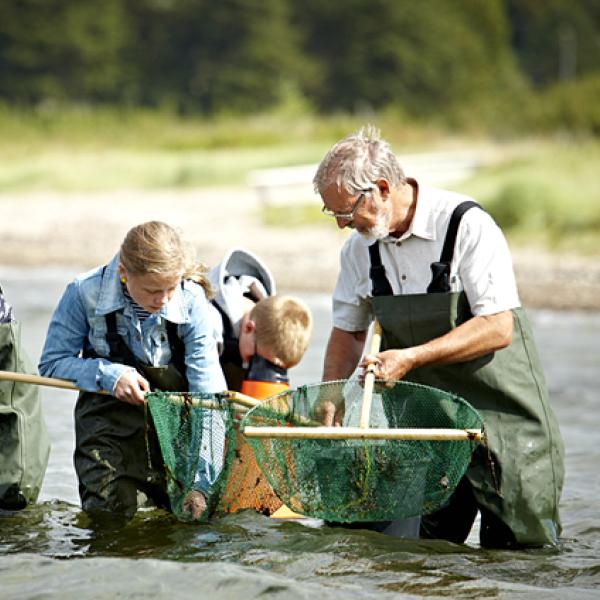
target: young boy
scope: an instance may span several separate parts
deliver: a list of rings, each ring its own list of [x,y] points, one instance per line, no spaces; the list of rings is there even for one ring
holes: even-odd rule
[[[262,399],[287,387],[287,370],[299,363],[308,345],[312,327],[311,311],[304,302],[292,296],[276,295],[275,282],[268,268],[257,256],[241,248],[231,249],[221,262],[207,274],[216,295],[213,301],[215,321],[215,334],[220,354],[220,360],[229,390],[243,392]],[[236,437],[236,457],[225,489],[220,502],[220,509],[229,513],[249,508],[271,515],[283,504],[276,496],[258,467],[251,449],[239,432]],[[256,387],[247,388],[255,377],[265,381],[260,390]]]
[[[259,368],[272,370],[273,374],[285,377],[287,370],[298,364],[305,352],[309,342],[312,326],[312,318],[309,307],[298,298],[286,295],[276,296],[275,282],[266,265],[255,255],[245,249],[237,248],[229,251],[223,260],[207,274],[215,293],[213,303],[214,311],[215,335],[219,349],[221,363],[229,390],[240,391],[244,381],[252,372],[254,363],[263,363]]]

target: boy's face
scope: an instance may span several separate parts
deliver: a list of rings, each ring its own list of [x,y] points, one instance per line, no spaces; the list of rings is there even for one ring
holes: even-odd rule
[[[256,323],[247,316],[244,316],[240,325],[239,348],[241,357],[244,364],[248,364],[254,354],[258,354],[270,362],[278,366],[285,368],[290,368],[290,365],[285,365],[281,359],[272,352],[270,348],[257,345],[256,340]]]

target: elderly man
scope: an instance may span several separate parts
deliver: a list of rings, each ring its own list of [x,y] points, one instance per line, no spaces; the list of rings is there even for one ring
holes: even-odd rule
[[[355,229],[341,250],[341,267],[333,297],[333,326],[325,355],[323,381],[347,378],[359,363],[369,323],[376,317],[383,328],[382,352],[364,357],[359,366],[375,365],[375,377],[386,380],[404,379],[437,387],[460,395],[477,408],[485,420],[487,444],[479,447],[469,468],[449,502],[440,510],[422,518],[420,536],[465,542],[478,511],[481,515],[480,543],[485,547],[500,548],[555,544],[561,531],[558,507],[563,479],[563,448],[558,427],[548,401],[544,377],[527,318],[520,306],[510,254],[503,234],[488,214],[468,197],[422,185],[405,175],[390,147],[371,126],[336,143],[321,162],[313,182],[324,203],[323,212],[336,220],[338,227]],[[340,415],[331,413],[328,420],[339,423]]]

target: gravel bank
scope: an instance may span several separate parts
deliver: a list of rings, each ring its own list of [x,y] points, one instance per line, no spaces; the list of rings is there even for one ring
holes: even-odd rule
[[[338,266],[338,253],[345,235],[334,227],[286,228],[266,228],[260,223],[257,212],[258,200],[252,190],[245,188],[218,188],[194,190],[127,190],[99,193],[37,193],[0,195],[0,204],[3,217],[0,221],[0,264],[15,266],[73,265],[85,269],[107,261],[115,252],[128,229],[138,223],[153,219],[163,220],[181,229],[197,248],[199,258],[208,265],[214,265],[230,246],[243,246],[266,258],[276,278],[280,291],[311,291],[330,292],[334,284]],[[513,257],[523,305],[538,308],[600,310],[600,260],[575,257],[557,257],[542,253],[517,251]]]

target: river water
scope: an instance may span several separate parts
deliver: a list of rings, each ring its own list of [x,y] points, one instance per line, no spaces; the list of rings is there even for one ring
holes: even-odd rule
[[[560,548],[522,551],[490,551],[479,548],[475,529],[464,546],[438,541],[399,540],[371,532],[331,528],[317,522],[280,522],[249,512],[219,518],[207,525],[180,524],[161,510],[141,512],[120,532],[92,532],[80,511],[74,472],[72,466],[74,392],[43,389],[44,414],[54,444],[38,504],[18,513],[0,512],[0,598],[176,598],[333,598],[347,599],[460,598],[577,599],[600,598],[600,434],[599,390],[600,386],[600,313],[536,311],[530,313],[545,368],[552,400],[566,445],[566,481],[561,506],[563,533]],[[67,281],[76,273],[71,270],[23,270],[1,267],[0,281],[23,327],[23,344],[33,360],[37,362],[50,314]],[[290,372],[292,386],[319,381],[323,349],[330,327],[329,299],[323,295],[304,295],[314,314],[316,327],[311,346],[301,365]]]

